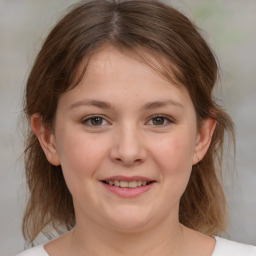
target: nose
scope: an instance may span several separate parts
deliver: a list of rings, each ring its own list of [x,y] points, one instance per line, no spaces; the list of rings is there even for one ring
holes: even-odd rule
[[[110,156],[112,160],[113,161],[119,164],[121,164],[127,166],[131,166],[140,164],[144,162],[146,158],[147,155],[145,146],[145,142],[141,133],[138,127],[134,126],[122,125],[124,126],[120,127],[116,130],[114,135],[112,147],[110,151]]]

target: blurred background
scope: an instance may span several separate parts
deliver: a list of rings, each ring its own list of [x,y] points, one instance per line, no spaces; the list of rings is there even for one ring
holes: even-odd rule
[[[255,82],[256,64],[256,0],[188,0],[176,1],[166,0],[165,2],[173,5],[186,14],[202,29],[202,33],[217,54],[221,67],[221,85],[216,92],[221,103],[233,118],[236,125],[237,143],[237,154],[236,167],[232,164],[233,158],[228,159],[231,175],[226,174],[225,185],[229,207],[229,215],[230,221],[228,231],[224,236],[233,240],[256,245],[256,109],[256,86]],[[66,8],[78,1],[66,0],[0,0],[0,256],[7,256],[14,255],[23,250],[25,244],[21,232],[21,223],[26,200],[26,188],[22,156],[23,146],[22,121],[22,96],[26,80],[34,59],[43,41],[50,29],[65,12]]]

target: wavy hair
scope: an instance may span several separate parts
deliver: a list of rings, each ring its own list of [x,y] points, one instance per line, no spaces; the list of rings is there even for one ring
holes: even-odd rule
[[[155,0],[137,0],[121,1],[93,0],[80,2],[71,8],[52,30],[46,39],[35,61],[27,81],[24,102],[24,110],[29,123],[31,116],[35,113],[40,113],[45,125],[53,125],[59,97],[62,93],[77,85],[78,68],[82,60],[89,62],[94,53],[103,45],[109,44],[132,57],[139,59],[169,79],[185,86],[192,100],[196,113],[199,129],[201,123],[208,118],[213,118],[218,122],[208,151],[200,163],[193,166],[190,180],[180,202],[179,218],[181,223],[191,228],[209,235],[217,234],[225,229],[226,221],[226,202],[221,183],[221,170],[224,136],[225,131],[229,131],[234,136],[233,121],[215,102],[212,92],[218,76],[218,66],[213,53],[193,23],[184,15],[172,7]],[[60,233],[72,229],[75,225],[75,216],[72,197],[66,185],[61,168],[51,165],[47,160],[36,136],[30,129],[27,135],[25,157],[26,176],[30,194],[23,221],[23,234],[27,241],[33,242],[40,232],[49,235],[47,227],[52,227]],[[149,55],[158,61],[159,66],[150,60]],[[83,75],[86,69],[86,63],[83,71],[79,76]]]

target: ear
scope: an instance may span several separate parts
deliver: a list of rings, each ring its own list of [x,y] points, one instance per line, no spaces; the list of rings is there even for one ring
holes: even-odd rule
[[[209,118],[205,120],[204,120],[199,131],[197,136],[195,150],[194,149],[193,165],[198,163],[198,162],[202,160],[208,149],[210,145],[213,133],[215,129],[216,125],[216,120],[212,119],[213,118]]]
[[[59,157],[56,148],[55,138],[51,128],[43,123],[42,116],[38,113],[36,113],[31,116],[31,127],[33,131],[37,137],[44,152],[46,156],[46,157],[51,164],[56,166],[60,165]]]

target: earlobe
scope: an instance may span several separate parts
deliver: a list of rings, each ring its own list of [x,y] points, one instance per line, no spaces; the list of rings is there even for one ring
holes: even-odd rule
[[[209,148],[216,125],[216,120],[211,118],[209,118],[202,122],[201,128],[198,134],[195,148],[194,153],[193,161],[193,165],[198,163],[199,162],[198,159],[202,160],[208,149]]]
[[[33,131],[37,137],[46,157],[51,164],[57,166],[61,165],[60,164],[59,158],[56,147],[55,138],[51,128],[43,123],[42,116],[38,113],[36,113],[31,116],[31,127]]]

